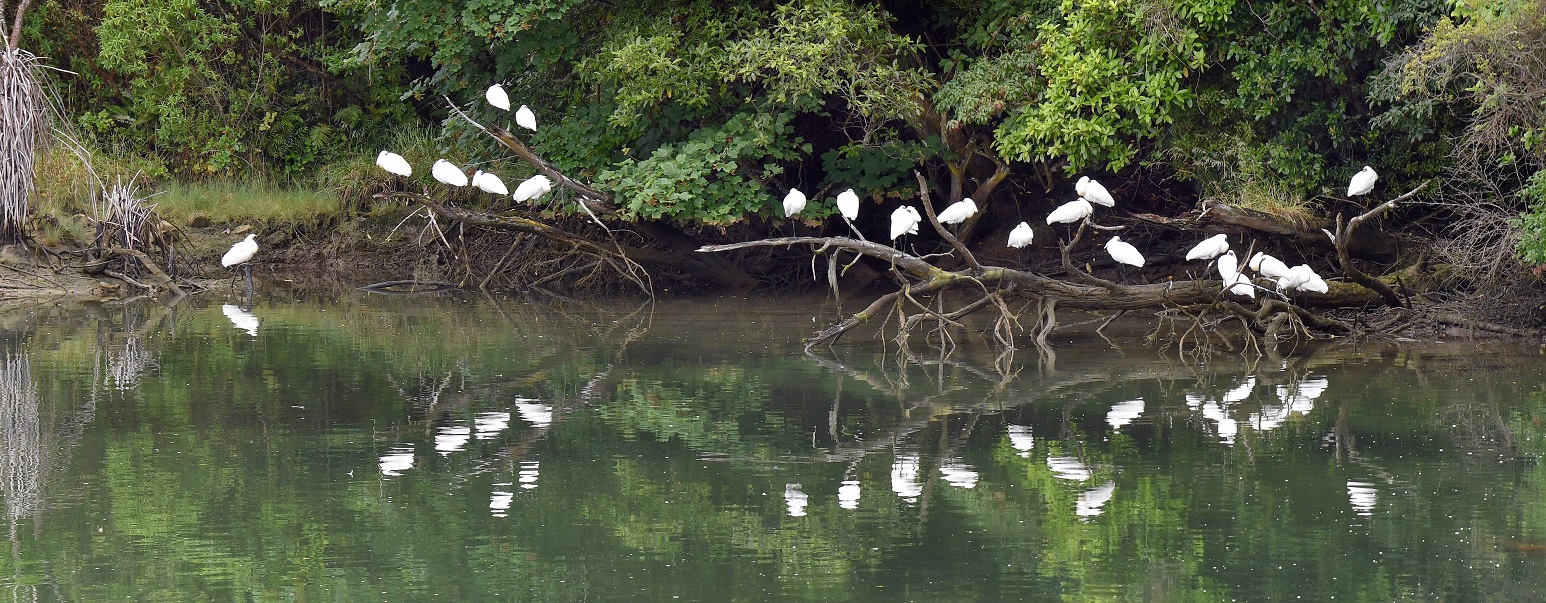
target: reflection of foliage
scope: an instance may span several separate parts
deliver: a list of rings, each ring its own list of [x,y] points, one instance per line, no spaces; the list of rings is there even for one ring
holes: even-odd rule
[[[777,450],[769,450],[763,438],[755,437],[758,433],[777,434],[782,432],[783,417],[763,410],[768,397],[766,389],[745,371],[734,366],[718,366],[699,372],[688,371],[699,378],[672,383],[635,378],[622,380],[612,403],[598,411],[603,418],[629,438],[641,430],[662,441],[677,438],[693,450],[765,458],[777,454]]]

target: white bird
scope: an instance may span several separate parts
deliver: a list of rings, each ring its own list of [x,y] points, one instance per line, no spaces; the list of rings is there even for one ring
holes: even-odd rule
[[[1377,173],[1369,166],[1364,166],[1361,171],[1354,175],[1350,182],[1347,193],[1349,197],[1367,194],[1371,192],[1378,177]]]
[[[221,262],[223,267],[229,267],[243,264],[251,260],[259,249],[259,247],[255,240],[255,234],[248,234],[246,238],[233,245],[223,256]]]
[[[534,201],[551,191],[553,182],[544,175],[538,174],[524,181],[518,186],[512,196],[515,201],[519,202]]]
[[[901,206],[891,214],[891,240],[895,240],[904,234],[917,234],[921,217],[916,208],[909,206]]]
[[[1238,268],[1238,260],[1233,251],[1231,250],[1216,258],[1216,266],[1223,280],[1227,283],[1231,283],[1235,281],[1239,273]]]
[[[1034,233],[1030,226],[1025,222],[1021,222],[1009,233],[1008,246],[1015,248],[1022,248],[1030,244],[1033,239]]]
[[[1114,260],[1120,263],[1137,267],[1142,267],[1145,262],[1143,255],[1132,245],[1126,242],[1120,240],[1119,236],[1114,236],[1106,243],[1105,248]]]
[[[242,309],[238,306],[229,304],[222,305],[222,313],[230,320],[235,328],[242,330],[253,336],[257,336],[257,331],[261,324],[261,318],[253,314]]]
[[[510,103],[508,95],[501,85],[496,83],[490,86],[486,92],[486,100],[495,107],[506,111],[510,111]]]
[[[516,121],[517,125],[532,131],[537,131],[536,119],[534,114],[530,108],[522,104],[516,112]]]
[[[1255,288],[1250,279],[1245,275],[1241,273],[1235,273],[1233,281],[1226,281],[1226,292],[1255,299]]]
[[[1274,279],[1284,277],[1288,272],[1288,267],[1281,261],[1274,257],[1261,252],[1257,252],[1250,259],[1248,263],[1249,268],[1255,271],[1264,277]]]
[[[1278,278],[1277,286],[1279,290],[1284,292],[1294,289],[1299,289],[1322,292],[1326,292],[1326,284],[1308,265],[1303,264],[1292,267],[1283,277]],[[1317,281],[1319,284],[1311,284]]]
[[[432,175],[438,181],[449,185],[461,187],[468,185],[468,179],[465,173],[459,168],[453,164],[443,159],[439,159],[432,167]]]
[[[1187,261],[1199,259],[1210,260],[1221,255],[1230,250],[1225,233],[1220,233],[1206,239],[1198,243],[1189,251],[1185,257]]]
[[[376,165],[393,174],[406,177],[412,175],[412,169],[403,156],[395,153],[383,150],[378,155],[376,161]]]
[[[1091,179],[1086,176],[1082,176],[1076,184],[1076,193],[1094,203],[1107,207],[1114,207],[1114,199],[1106,188],[1097,181]]]
[[[837,197],[836,202],[840,212],[843,217],[849,220],[857,219],[860,205],[860,201],[854,190],[850,188],[841,193]]]
[[[970,198],[965,198],[947,207],[947,208],[937,215],[938,220],[943,224],[959,224],[969,218],[976,213],[978,209],[974,201]]]
[[[485,192],[502,196],[510,193],[502,181],[497,175],[479,170],[480,171],[476,171],[471,181],[472,185]]]
[[[783,200],[783,207],[786,217],[791,217],[803,210],[807,202],[807,196],[797,188],[791,188]]]
[[[1046,219],[1046,224],[1061,223],[1069,224],[1085,219],[1093,213],[1093,208],[1087,198],[1081,197],[1079,199],[1064,204],[1053,211]]]

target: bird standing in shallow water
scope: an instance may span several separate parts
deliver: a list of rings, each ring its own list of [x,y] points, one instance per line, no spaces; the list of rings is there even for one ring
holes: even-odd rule
[[[255,240],[255,234],[248,234],[246,238],[232,246],[223,256],[221,262],[223,267],[242,266],[247,286],[249,301],[252,287],[250,261],[260,248]]]

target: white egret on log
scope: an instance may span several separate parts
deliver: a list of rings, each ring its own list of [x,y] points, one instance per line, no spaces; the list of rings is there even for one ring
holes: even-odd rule
[[[506,111],[510,111],[510,103],[508,95],[501,85],[496,83],[490,86],[486,92],[486,100],[495,107]]]
[[[438,159],[432,167],[432,175],[438,181],[449,185],[461,187],[468,185],[468,179],[465,173],[455,165],[443,159]]]
[[[1082,196],[1078,199],[1064,204],[1053,211],[1046,219],[1046,224],[1061,223],[1070,224],[1085,219],[1093,213],[1093,208],[1088,200]]]
[[[411,176],[412,172],[411,166],[402,155],[383,150],[378,155],[376,161],[376,165],[389,172],[396,175],[406,177]]]
[[[1274,279],[1281,278],[1287,274],[1289,269],[1283,262],[1274,257],[1261,252],[1257,252],[1250,259],[1247,266],[1264,277]]]
[[[535,201],[552,190],[552,182],[544,175],[538,174],[522,182],[515,191],[512,196],[515,201],[520,202]]]
[[[909,206],[901,206],[892,213],[890,234],[893,241],[905,234],[917,234],[921,217],[916,208]]]
[[[860,205],[860,201],[854,190],[850,188],[841,193],[837,196],[836,203],[841,215],[848,220],[852,220],[857,219]]]
[[[1221,255],[1230,250],[1230,248],[1225,234],[1221,233],[1208,238],[1197,244],[1189,251],[1185,257],[1187,261],[1200,259],[1211,260]]]
[[[1145,262],[1143,255],[1131,244],[1121,240],[1119,236],[1114,236],[1106,243],[1105,247],[1112,258],[1119,263],[1138,267],[1142,267]]]
[[[1347,193],[1348,197],[1368,194],[1373,188],[1378,176],[1372,167],[1365,165],[1361,171],[1354,175],[1350,182]]]
[[[501,196],[509,194],[509,192],[502,180],[497,175],[479,170],[475,172],[471,181],[472,185],[485,192]]]
[[[1097,181],[1083,175],[1076,184],[1076,193],[1094,203],[1107,207],[1114,207],[1114,199],[1107,189]]]
[[[516,112],[516,122],[518,126],[525,128],[534,132],[537,130],[536,119],[534,114],[530,108],[522,104]]]
[[[796,188],[791,188],[784,198],[782,203],[786,217],[791,217],[803,210],[807,202],[807,197],[803,192]]]
[[[943,224],[960,224],[976,213],[978,209],[974,201],[970,198],[965,198],[947,207],[947,208],[937,215],[938,220]]]
[[[1008,241],[1009,246],[1015,248],[1023,248],[1030,244],[1033,240],[1034,233],[1028,223],[1022,221],[1011,231]]]
[[[1235,281],[1238,274],[1238,260],[1232,249],[1218,257],[1216,261],[1216,267],[1225,283],[1231,283]]]

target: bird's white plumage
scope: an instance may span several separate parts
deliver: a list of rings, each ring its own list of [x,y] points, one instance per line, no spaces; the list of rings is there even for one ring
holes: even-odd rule
[[[259,249],[259,247],[255,240],[255,234],[248,234],[246,238],[232,246],[223,256],[221,261],[223,267],[229,267],[241,264],[251,260]]]
[[[522,104],[516,112],[516,121],[517,125],[535,132],[537,128],[535,115],[529,107]]]
[[[1257,252],[1250,259],[1248,263],[1249,268],[1255,271],[1263,277],[1275,279],[1280,278],[1286,275],[1289,269],[1283,262],[1274,257],[1261,252]]]
[[[1025,222],[1021,222],[1009,233],[1008,246],[1015,248],[1022,248],[1030,244],[1033,240],[1034,233],[1029,224]]]
[[[1354,175],[1350,182],[1347,193],[1349,197],[1367,194],[1371,192],[1378,177],[1377,173],[1369,166],[1364,166],[1361,171]]]
[[[1225,283],[1233,283],[1238,275],[1238,260],[1232,249],[1218,257],[1216,261],[1216,267]]]
[[[803,192],[796,188],[791,188],[784,198],[782,203],[786,217],[794,216],[805,208],[807,201],[807,197]]]
[[[860,201],[853,189],[848,189],[837,196],[836,203],[842,216],[849,220],[857,219],[859,210]]]
[[[1093,203],[1108,207],[1114,207],[1114,199],[1107,189],[1097,181],[1086,176],[1081,176],[1080,180],[1076,182],[1076,193],[1082,197]]]
[[[1250,280],[1246,275],[1240,273],[1236,273],[1233,280],[1226,280],[1226,291],[1238,295],[1255,299],[1255,289]]]
[[[1046,220],[1046,224],[1061,223],[1074,223],[1086,218],[1093,213],[1093,208],[1087,199],[1081,196],[1080,198],[1062,205],[1049,214]]]
[[[507,187],[497,175],[479,170],[474,175],[472,181],[472,185],[485,192],[502,196],[509,194]]]
[[[938,220],[944,224],[959,224],[969,218],[977,212],[977,207],[974,201],[970,198],[965,198],[947,207],[947,208],[937,215]]]
[[[1106,243],[1105,248],[1113,259],[1120,263],[1137,267],[1142,267],[1145,262],[1143,255],[1131,244],[1121,240],[1119,236],[1114,236]]]
[[[538,174],[524,181],[518,186],[512,196],[515,201],[520,202],[533,201],[541,197],[551,191],[552,187],[552,181],[544,175]]]
[[[449,185],[461,187],[468,185],[468,179],[465,173],[455,165],[443,159],[439,159],[432,167],[432,175],[438,181]]]
[[[412,169],[403,156],[395,153],[383,150],[378,155],[376,161],[376,165],[393,174],[406,177],[412,175]]]
[[[1186,260],[1195,260],[1199,259],[1210,260],[1218,257],[1230,249],[1225,233],[1220,233],[1206,239],[1198,243],[1189,251],[1185,257]]]
[[[496,83],[490,86],[486,92],[486,100],[495,107],[506,111],[510,111],[510,103],[508,95],[501,85]]]
[[[916,208],[909,206],[901,206],[891,214],[891,239],[895,240],[904,234],[918,234],[918,225],[921,221],[921,217]]]
[[[1307,265],[1301,264],[1290,268],[1285,275],[1279,278],[1277,284],[1279,290],[1284,292],[1294,289],[1298,289],[1322,293],[1326,293],[1329,289],[1326,282]]]

